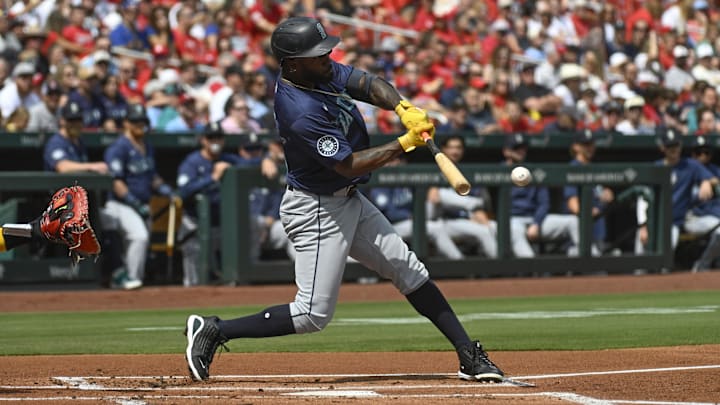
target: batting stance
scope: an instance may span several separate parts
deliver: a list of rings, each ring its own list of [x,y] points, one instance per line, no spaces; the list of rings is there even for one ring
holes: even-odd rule
[[[321,23],[312,18],[299,17],[286,20],[279,24],[271,36],[271,48],[281,64],[281,74],[275,90],[275,114],[286,157],[288,186],[281,204],[281,221],[296,250],[295,275],[298,291],[293,303],[270,307],[256,314],[231,320],[190,315],[187,320],[187,339],[186,358],[192,377],[198,380],[209,378],[209,368],[217,347],[230,339],[275,336],[322,331],[333,316],[344,269],[348,255],[391,281],[419,313],[427,317],[456,348],[460,362],[459,377],[466,380],[498,382],[502,380],[503,372],[490,361],[479,342],[471,340],[439,289],[429,278],[428,271],[398,235],[383,214],[361,194],[355,192],[357,184],[368,182],[371,171],[381,167],[396,157],[423,145],[422,131],[434,135],[434,128],[424,112],[402,99],[394,87],[378,77],[331,60],[329,54],[340,38],[327,35]],[[367,130],[353,99],[368,102],[381,108],[396,111],[408,132],[388,144],[370,148]]]

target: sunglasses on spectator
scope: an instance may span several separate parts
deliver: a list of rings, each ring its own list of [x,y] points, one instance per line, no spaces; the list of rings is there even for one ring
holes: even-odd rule
[[[233,108],[231,109],[236,110],[243,111],[247,111],[250,109],[245,105],[235,105],[231,107]]]

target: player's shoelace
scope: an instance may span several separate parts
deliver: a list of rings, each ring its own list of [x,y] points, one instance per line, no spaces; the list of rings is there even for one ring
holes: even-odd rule
[[[229,353],[230,349],[224,344],[229,340],[225,336],[220,333],[219,328],[215,325],[215,321],[211,324],[207,320],[200,333],[199,333],[194,340],[194,347],[200,354],[199,356],[203,361],[206,368],[210,365],[218,348],[220,347]]]

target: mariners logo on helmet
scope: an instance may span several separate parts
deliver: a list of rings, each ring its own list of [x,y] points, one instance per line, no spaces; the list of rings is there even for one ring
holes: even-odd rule
[[[320,155],[327,157],[332,157],[338,152],[339,148],[339,143],[337,139],[333,136],[328,135],[320,138],[317,142],[317,149]]]

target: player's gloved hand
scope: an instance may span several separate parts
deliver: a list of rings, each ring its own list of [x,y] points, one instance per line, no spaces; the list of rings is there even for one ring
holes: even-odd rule
[[[410,130],[418,125],[431,123],[425,111],[413,105],[408,100],[401,100],[395,107],[396,112],[406,129]],[[427,131],[434,137],[434,126],[431,131]]]
[[[425,132],[429,134],[430,138],[434,138],[434,125],[430,122],[423,124],[419,124],[412,128],[402,136],[398,137],[398,141],[402,147],[405,152],[409,152],[413,151],[417,147],[426,145],[425,141],[422,135]]]
[[[144,219],[150,218],[150,212],[149,205],[144,203],[132,194],[128,192],[124,198],[124,202],[131,207]]]

